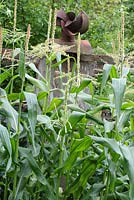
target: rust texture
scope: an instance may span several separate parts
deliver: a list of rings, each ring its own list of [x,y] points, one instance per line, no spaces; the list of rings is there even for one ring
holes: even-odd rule
[[[62,9],[61,9],[57,11],[57,16],[56,25],[61,27],[62,31],[61,32],[61,41],[66,42],[74,42],[75,40],[75,35],[78,33],[82,34],[86,32],[88,30],[89,22],[88,17],[84,11],[81,11],[79,15],[77,17],[74,12],[70,12],[64,13],[66,12]]]

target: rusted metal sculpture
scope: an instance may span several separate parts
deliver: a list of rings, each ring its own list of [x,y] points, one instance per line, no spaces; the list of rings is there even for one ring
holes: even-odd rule
[[[77,17],[74,12],[69,12],[65,13],[63,9],[61,9],[57,11],[57,19],[56,24],[57,26],[61,26],[62,30],[61,36],[61,40],[64,42],[74,42],[75,38],[75,35],[78,33],[82,34],[86,32],[88,30],[89,22],[88,17],[85,12],[81,11],[79,15]]]

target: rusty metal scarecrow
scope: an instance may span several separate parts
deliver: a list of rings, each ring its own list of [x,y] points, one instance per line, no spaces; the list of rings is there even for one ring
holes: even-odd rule
[[[75,35],[78,33],[82,34],[86,32],[88,30],[89,22],[88,17],[85,12],[81,11],[79,15],[77,17],[74,12],[69,12],[65,13],[63,9],[61,9],[57,11],[57,19],[56,24],[57,26],[61,26],[62,30],[61,35],[61,40],[64,42],[74,42],[75,38]]]

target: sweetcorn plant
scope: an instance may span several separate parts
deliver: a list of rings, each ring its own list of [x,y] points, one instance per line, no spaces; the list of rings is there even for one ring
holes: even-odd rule
[[[102,74],[95,78],[89,76],[80,74],[80,53],[78,44],[77,58],[77,62],[72,58],[65,54],[66,47],[61,47],[54,43],[54,35],[55,29],[52,30],[52,41],[50,41],[49,28],[48,29],[48,39],[44,44],[40,44],[32,50],[30,55],[45,57],[46,73],[44,77],[33,63],[27,62],[28,44],[25,45],[25,51],[21,42],[19,53],[19,58],[18,62],[13,61],[5,67],[1,67],[0,82],[0,152],[0,197],[5,200],[28,200],[32,199],[53,200],[67,199],[82,200],[115,200],[134,200],[134,158],[133,153],[134,119],[133,114],[134,106],[133,97],[130,95],[133,88],[133,75],[123,62],[119,65],[113,65],[105,64],[103,70]],[[59,71],[57,79],[60,83],[60,87],[56,88],[52,87],[52,81],[55,81],[51,74],[52,70]],[[62,72],[62,64],[67,61],[68,73]],[[74,66],[70,72],[70,58],[74,60]],[[13,47],[13,59],[16,51]],[[58,95],[55,95],[55,91],[58,91]],[[65,56],[63,60],[61,54]],[[78,42],[80,45],[80,36]]]
[[[98,199],[102,200],[111,199],[128,199],[132,200],[134,197],[133,168],[134,164],[133,151],[134,122],[133,117],[134,101],[128,97],[128,92],[133,84],[133,77],[128,68],[123,67],[121,74],[117,66],[105,64],[101,78],[97,79],[89,77],[81,76],[79,84],[77,84],[77,77],[73,74],[60,74],[61,77],[66,76],[65,83],[63,78],[63,88],[51,88],[50,79],[44,78],[33,63],[25,63],[25,57],[23,49],[21,48],[19,59],[17,75],[11,76],[11,68],[3,68],[0,77],[1,88],[0,91],[0,118],[1,122],[0,129],[0,149],[1,153],[0,164],[0,188],[1,198],[18,200],[23,199],[76,199],[91,200]],[[19,77],[20,79],[20,89],[18,93],[14,93],[9,90],[10,84],[6,87],[3,83],[8,78],[14,80]],[[57,66],[61,65],[66,59],[58,61],[58,63],[53,65],[51,61],[54,57],[48,54],[47,63],[49,68],[51,62],[51,67],[57,70]],[[110,119],[102,118],[102,111],[111,112]],[[60,96],[51,98],[55,89],[60,91]],[[27,83],[33,89],[28,91]],[[36,76],[31,76],[31,70]],[[38,88],[35,93],[33,88]]]

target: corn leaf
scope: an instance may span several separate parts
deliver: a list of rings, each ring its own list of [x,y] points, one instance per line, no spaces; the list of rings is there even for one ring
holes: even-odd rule
[[[48,88],[46,83],[45,82],[32,77],[33,76],[31,76],[27,74],[24,76],[35,86],[43,91],[48,92]]]
[[[117,117],[117,121],[119,120],[121,108],[124,94],[126,85],[126,78],[117,78],[119,79],[113,78],[112,80],[112,84],[114,95],[115,101],[115,105]]]
[[[34,63],[29,63],[28,65],[32,70],[38,74],[38,75],[43,81],[44,82],[46,83],[46,81],[42,74],[41,74],[37,68]]]
[[[133,154],[134,150],[134,147],[120,146],[121,151],[123,155],[124,161],[124,167],[128,175],[130,181],[130,185],[129,196],[130,200],[133,200],[134,198],[134,152]]]
[[[37,177],[38,181],[44,185],[48,184],[47,183],[47,182],[44,175],[43,174],[40,169],[39,166],[33,156],[31,151],[30,150],[25,148],[19,147],[19,151],[22,156],[27,159],[28,163],[30,167]]]
[[[124,127],[126,122],[127,122],[132,111],[130,110],[125,110],[125,111],[121,113],[119,120],[117,122],[117,128],[119,132],[122,132],[123,131],[123,127]]]
[[[47,113],[53,111],[51,110],[55,110],[58,106],[62,104],[63,100],[64,99],[57,98],[53,98],[50,104],[47,109]]]
[[[103,68],[103,73],[101,87],[101,94],[103,90],[109,77],[112,66],[111,64],[105,64]]]
[[[46,115],[37,115],[37,121],[41,123],[41,124],[45,124],[46,127],[51,130],[54,131],[54,129],[51,122],[50,118]]]
[[[38,104],[36,94],[25,92],[24,93],[27,103],[28,111],[28,119],[31,131],[32,141],[33,147],[36,154],[35,139],[35,130],[37,119],[37,112]]]
[[[6,172],[10,169],[12,162],[12,148],[10,140],[9,134],[6,128],[7,127],[5,127],[2,125],[0,125],[0,138],[4,147],[5,147],[5,150],[6,148],[9,154],[9,157],[6,168]]]
[[[91,82],[91,79],[88,79],[86,78],[81,81],[83,82],[81,82],[79,87],[75,86],[72,86],[71,91],[69,92],[73,93],[76,93],[77,94],[81,91],[85,89]]]
[[[64,164],[63,168],[66,170],[70,170],[75,162],[78,156],[81,155],[78,153],[88,149],[91,145],[92,141],[90,137],[86,136],[88,137],[86,137],[82,139],[75,139],[72,144],[70,152],[70,154]]]
[[[11,73],[9,72],[11,72],[11,68],[7,70],[4,70],[4,72],[0,74],[0,83],[1,85],[3,81],[4,81],[9,77],[11,77]]]
[[[70,116],[68,122],[69,123],[68,126],[70,125],[73,129],[77,123],[81,120],[82,120],[82,119],[85,115],[85,113],[76,111],[73,111]]]
[[[6,119],[7,118],[12,128],[16,131],[17,131],[18,127],[18,115],[17,111],[13,108],[7,98],[7,96],[5,90],[4,91],[1,87],[0,90],[0,96],[3,98],[0,98],[0,103],[2,103],[1,107],[2,111],[3,109],[6,115]],[[22,127],[20,124],[20,128],[22,131]]]
[[[122,154],[120,150],[120,148],[118,142],[117,142],[113,139],[98,137],[94,136],[90,136],[94,141],[98,143],[103,145],[103,146],[107,147],[115,152],[121,156],[122,156]]]

